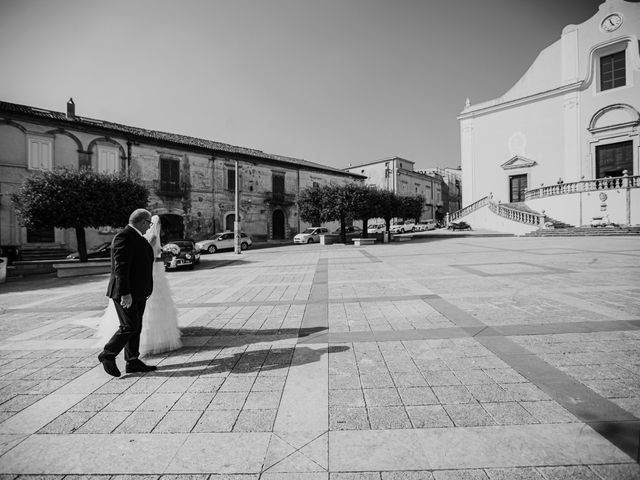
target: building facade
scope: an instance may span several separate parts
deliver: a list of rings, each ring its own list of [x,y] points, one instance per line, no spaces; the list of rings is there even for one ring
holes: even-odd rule
[[[577,226],[588,224],[595,217],[605,215],[615,224],[639,224],[640,216],[638,199],[640,102],[640,58],[638,37],[640,33],[640,3],[621,0],[607,0],[594,16],[581,24],[565,26],[559,39],[541,52],[521,79],[500,98],[473,105],[469,101],[459,116],[461,137],[462,197],[465,207],[483,201],[509,207],[524,203],[530,210]],[[546,219],[538,217],[538,227]],[[608,182],[598,181],[606,178],[614,179]]]
[[[148,209],[162,218],[164,240],[180,238],[202,239],[222,231],[234,229],[236,169],[238,174],[240,224],[243,231],[259,241],[290,239],[307,225],[299,219],[296,203],[298,191],[310,185],[362,181],[364,177],[304,160],[269,154],[260,151],[187,136],[148,130],[80,116],[75,114],[75,105],[71,99],[63,113],[0,101],[0,245],[27,248],[57,245],[61,248],[76,249],[74,231],[58,229],[31,230],[21,227],[10,198],[26,177],[39,170],[49,170],[57,167],[90,168],[102,172],[132,171],[148,187],[150,194]],[[92,246],[110,240],[116,230],[106,226],[98,230],[87,229],[87,245]]]
[[[364,183],[374,185],[379,188],[391,191],[400,195],[408,196],[419,195],[423,196],[425,200],[421,221],[432,219],[441,220],[447,212],[457,210],[460,203],[453,199],[454,210],[450,210],[449,199],[449,192],[446,178],[434,172],[414,170],[415,162],[399,157],[391,157],[372,162],[348,167],[346,171],[367,177]]]

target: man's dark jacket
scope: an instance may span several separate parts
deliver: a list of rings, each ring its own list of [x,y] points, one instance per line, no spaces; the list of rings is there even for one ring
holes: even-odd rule
[[[113,238],[111,252],[111,274],[108,286],[107,296],[113,299],[119,299],[124,295],[131,294],[134,299],[146,298],[151,295],[153,288],[152,272],[154,260],[153,249],[146,239],[139,234],[132,226],[128,225]]]

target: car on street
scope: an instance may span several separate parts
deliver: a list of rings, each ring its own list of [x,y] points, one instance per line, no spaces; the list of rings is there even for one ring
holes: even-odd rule
[[[378,224],[372,224],[368,225],[367,232],[373,234],[382,233],[386,231],[386,224],[384,223],[380,223]]]
[[[195,265],[200,263],[200,255],[197,251],[193,240],[186,239],[184,240],[175,240],[168,243],[162,247],[161,256],[165,269],[168,270],[184,268],[193,269]]]
[[[362,230],[360,227],[356,226],[347,226],[346,229],[346,237],[348,242],[354,238],[360,238],[362,235]],[[332,233],[335,235],[341,235],[342,231],[339,227],[338,229],[337,229]]]
[[[329,233],[328,229],[324,227],[310,227],[301,232],[294,236],[293,243],[305,244],[319,242],[320,240],[320,235],[324,235]]]
[[[460,222],[452,222],[447,228],[450,230],[471,230],[471,226],[467,223],[463,221],[458,221]]]
[[[90,259],[110,258],[111,254],[111,241],[105,242],[87,251],[87,257]],[[65,258],[70,259],[79,259],[79,252],[72,252]]]
[[[435,221],[436,220],[430,219],[423,222],[420,222],[416,224],[414,230],[417,231],[429,231],[434,230],[438,227]]]
[[[415,223],[410,221],[402,221],[391,225],[390,230],[391,233],[403,233],[412,232],[414,231]]]
[[[232,250],[235,248],[234,241],[234,232],[223,232],[213,236],[209,239],[203,240],[196,242],[196,250],[201,253],[208,253],[212,254],[222,250]],[[243,252],[252,245],[252,239],[244,233],[240,233],[240,248]]]

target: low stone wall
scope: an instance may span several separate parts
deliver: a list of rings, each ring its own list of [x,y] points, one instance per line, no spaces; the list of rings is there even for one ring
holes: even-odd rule
[[[93,261],[83,263],[79,262],[69,263],[58,263],[53,265],[53,267],[56,271],[57,277],[60,278],[110,273],[110,261]]]

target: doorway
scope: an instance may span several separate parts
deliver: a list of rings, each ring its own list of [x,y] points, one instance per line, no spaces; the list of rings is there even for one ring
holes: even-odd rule
[[[272,218],[272,238],[281,240],[285,238],[285,221],[283,212],[280,210],[274,210]]]
[[[230,214],[226,216],[225,221],[225,231],[228,231],[233,232],[235,228],[234,224],[235,222],[235,214]]]
[[[510,202],[523,202],[525,199],[525,193],[527,189],[527,177],[526,173],[521,175],[515,175],[509,177],[510,189]]]

